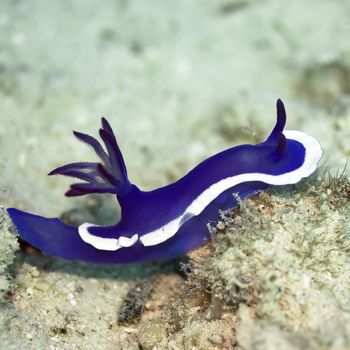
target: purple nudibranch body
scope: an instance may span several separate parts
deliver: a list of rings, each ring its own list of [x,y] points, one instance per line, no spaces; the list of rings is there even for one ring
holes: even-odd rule
[[[282,100],[277,100],[277,121],[269,137],[264,141],[255,145],[246,144],[227,149],[203,161],[182,178],[172,184],[147,192],[141,190],[129,181],[125,164],[114,134],[108,122],[103,118],[99,134],[105,145],[105,150],[96,139],[83,133],[74,132],[75,136],[92,147],[100,158],[100,163],[85,162],[68,164],[52,171],[49,175],[64,175],[80,179],[85,182],[72,185],[66,196],[77,196],[93,193],[115,193],[121,208],[121,220],[114,226],[99,226],[87,223],[74,227],[65,224],[57,218],[46,218],[11,208],[8,211],[20,235],[24,240],[48,254],[67,259],[98,263],[128,263],[171,258],[189,251],[203,244],[211,236],[206,224],[219,221],[219,210],[226,210],[237,204],[235,193],[243,198],[269,186],[293,184],[313,173],[322,155],[321,147],[316,139],[300,131],[284,131],[286,115]]]

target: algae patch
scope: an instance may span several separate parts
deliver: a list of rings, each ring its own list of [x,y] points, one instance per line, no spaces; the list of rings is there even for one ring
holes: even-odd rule
[[[350,235],[349,222],[350,216],[349,193],[350,185],[348,179],[342,177],[319,180],[315,185],[305,182],[293,187],[287,192],[274,191],[264,192],[243,202],[239,212],[223,212],[223,219],[219,226],[223,233],[217,229],[213,239],[215,248],[214,255],[193,271],[194,277],[232,308],[238,317],[235,326],[238,342],[247,349],[275,349],[280,348],[299,349],[303,343],[309,349],[349,349],[350,341],[348,337],[350,316],[350,287],[349,283],[350,267],[349,259],[350,249]]]
[[[0,268],[0,302],[3,302],[7,294],[10,293],[12,286],[13,288],[12,280],[9,269],[14,260],[14,256],[15,252],[19,249],[19,245],[17,240],[16,235],[12,229],[12,225],[6,213],[4,208],[1,207],[0,210]]]

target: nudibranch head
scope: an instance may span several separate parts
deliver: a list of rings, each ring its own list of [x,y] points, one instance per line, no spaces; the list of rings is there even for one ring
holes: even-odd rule
[[[141,190],[129,181],[125,164],[122,155],[111,127],[103,117],[99,134],[104,143],[105,149],[94,137],[74,131],[76,137],[93,148],[100,159],[98,163],[86,162],[69,164],[53,170],[50,175],[63,175],[77,178],[85,182],[72,185],[66,196],[77,196],[93,193],[112,193],[116,195],[121,207],[121,220],[114,226],[101,226],[85,223],[77,227],[68,226],[56,218],[46,218],[31,214],[12,208],[8,211],[22,238],[29,243],[47,253],[59,257],[96,263],[126,263],[169,258],[184,253],[201,245],[210,237],[207,225],[219,221],[219,211],[229,209],[237,203],[237,197],[234,193],[243,198],[269,186],[292,184],[297,182],[313,173],[322,155],[321,147],[316,139],[300,131],[285,131],[286,115],[282,100],[277,100],[277,121],[269,137],[264,141],[256,145],[241,145],[227,149],[205,160],[176,182],[161,188],[146,192]]]

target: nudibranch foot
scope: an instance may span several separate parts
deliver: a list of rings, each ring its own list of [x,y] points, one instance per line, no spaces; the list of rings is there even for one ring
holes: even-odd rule
[[[97,263],[128,263],[171,258],[198,247],[210,238],[208,223],[214,225],[220,219],[219,210],[226,210],[237,204],[237,197],[243,198],[267,187],[280,185],[293,184],[313,173],[322,155],[321,147],[316,139],[300,131],[285,131],[286,115],[282,100],[277,100],[277,121],[272,131],[266,140],[256,145],[241,145],[227,149],[203,161],[182,178],[171,184],[148,192],[142,191],[129,181],[124,161],[112,129],[106,120],[102,117],[102,127],[99,132],[105,148],[93,137],[79,132],[73,132],[77,138],[92,147],[100,159],[98,163],[86,162],[69,164],[53,170],[50,175],[63,175],[77,178],[84,181],[71,186],[66,196],[79,196],[91,193],[114,193],[121,207],[121,220],[114,226],[101,226],[85,223],[77,227],[68,226],[56,218],[46,218],[31,214],[12,208],[8,212],[17,228],[20,235],[27,242],[49,254],[68,259]]]
[[[83,224],[77,227],[67,225],[57,218],[47,218],[32,214],[13,208],[8,209],[9,215],[20,233],[21,238],[50,255],[71,260],[78,260],[96,264],[131,263],[163,259],[170,259],[175,256],[183,254],[185,246],[187,251],[194,249],[206,242],[210,237],[210,233],[207,227],[208,224],[215,225],[220,218],[220,211],[229,209],[237,204],[237,197],[232,194],[237,193],[241,199],[267,187],[267,184],[260,182],[249,182],[240,184],[222,193],[221,200],[210,206],[207,206],[201,214],[186,221],[172,237],[159,245],[144,246],[140,240],[134,242],[135,236],[125,239],[125,247],[116,248],[116,243],[109,240],[119,241],[116,237],[122,238],[122,244],[124,239],[118,233],[118,224],[113,226],[99,226],[88,224]],[[89,227],[91,231],[89,243],[82,229],[87,230]]]

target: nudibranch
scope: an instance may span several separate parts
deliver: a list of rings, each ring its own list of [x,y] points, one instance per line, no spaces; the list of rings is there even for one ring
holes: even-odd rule
[[[264,141],[256,145],[246,144],[227,149],[203,161],[183,177],[171,184],[151,191],[143,191],[129,181],[124,160],[111,127],[106,119],[102,118],[102,127],[98,132],[105,145],[105,149],[94,137],[78,132],[73,132],[77,138],[92,147],[100,159],[100,162],[81,162],[69,164],[53,170],[49,175],[64,175],[80,179],[85,182],[72,185],[65,196],[79,196],[92,193],[115,193],[121,208],[121,219],[117,224],[110,226],[100,226],[89,223],[84,223],[78,227],[69,226],[57,218],[47,218],[24,212],[10,207],[8,211],[22,239],[46,253],[62,258],[97,263],[127,263],[170,258],[187,252],[203,244],[210,236],[207,223],[215,224],[220,218],[219,210],[226,210],[237,204],[237,195],[243,198],[269,186],[293,184],[313,173],[322,155],[322,150],[317,140],[303,132],[291,130],[285,131],[286,115],[282,100],[277,100],[277,121],[269,137]]]

